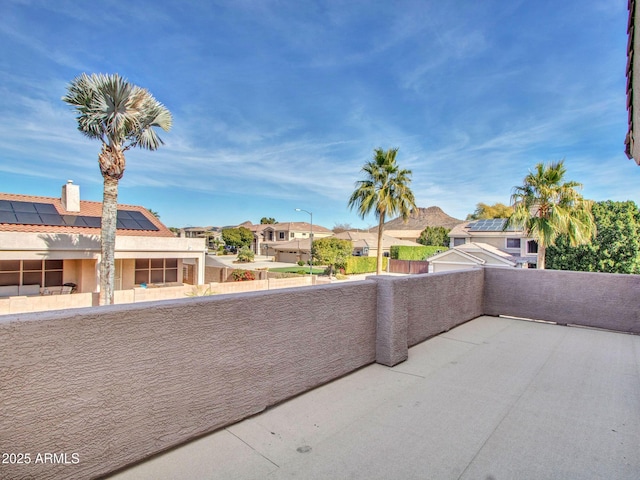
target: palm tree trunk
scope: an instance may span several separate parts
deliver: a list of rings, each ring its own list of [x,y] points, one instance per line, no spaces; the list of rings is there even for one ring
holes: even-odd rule
[[[546,247],[542,242],[538,242],[537,265],[537,269],[545,269],[546,263]]]
[[[383,245],[382,246],[383,232],[384,219],[385,217],[384,212],[381,212],[379,220],[378,236],[377,251],[377,258],[376,275],[381,275],[382,271]]]
[[[109,305],[114,303],[115,258],[115,246],[117,219],[117,209],[118,179],[105,175],[104,177],[102,218],[101,227],[101,241],[102,253],[100,265],[100,282],[99,305]]]

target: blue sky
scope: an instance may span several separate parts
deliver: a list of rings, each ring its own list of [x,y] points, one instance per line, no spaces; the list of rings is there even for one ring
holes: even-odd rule
[[[341,222],[364,228],[377,223],[373,215],[362,220],[346,206],[363,164],[372,158],[373,149],[398,147],[399,166],[413,170],[412,187],[419,207],[437,206],[461,220],[480,203],[508,202],[512,190],[536,163],[565,159],[569,179],[584,183],[583,193],[587,198],[640,201],[640,169],[623,154],[628,115],[625,106],[627,0],[448,1],[260,1],[129,1],[1,0],[0,13],[0,191],[57,197],[68,178],[80,185],[83,200],[102,200],[102,180],[97,163],[99,144],[79,134],[73,110],[61,101],[69,81],[81,73],[118,73],[146,89],[169,108],[175,120],[172,131],[160,134],[166,145],[154,152],[136,150],[127,152],[127,169],[120,183],[119,202],[146,206],[158,211],[167,226],[231,225],[268,216],[283,221],[308,221],[310,216],[294,208],[312,211],[314,223],[330,228]]]

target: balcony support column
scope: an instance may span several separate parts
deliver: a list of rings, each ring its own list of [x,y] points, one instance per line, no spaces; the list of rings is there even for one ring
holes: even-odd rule
[[[377,313],[376,348],[376,362],[388,366],[394,366],[408,359],[408,298],[406,282],[400,279],[387,276],[372,276],[366,278],[377,281]]]

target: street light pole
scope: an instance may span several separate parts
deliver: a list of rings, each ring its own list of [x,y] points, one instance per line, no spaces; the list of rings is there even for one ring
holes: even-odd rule
[[[306,210],[298,208],[296,208],[295,211],[308,213],[310,216],[310,248],[309,257],[310,269],[309,274],[312,275],[312,269],[313,263],[312,259],[313,259],[312,255],[313,233],[313,213]]]

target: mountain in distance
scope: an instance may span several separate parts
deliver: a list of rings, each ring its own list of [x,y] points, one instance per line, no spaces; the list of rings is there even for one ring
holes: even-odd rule
[[[434,206],[426,208],[418,208],[412,210],[406,224],[400,216],[387,222],[383,225],[385,230],[422,230],[427,227],[436,227],[441,226],[450,229],[465,221],[447,215],[440,207]]]

